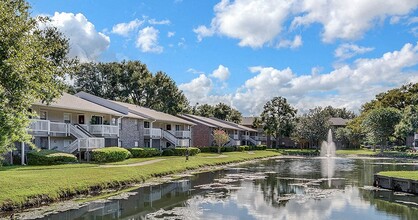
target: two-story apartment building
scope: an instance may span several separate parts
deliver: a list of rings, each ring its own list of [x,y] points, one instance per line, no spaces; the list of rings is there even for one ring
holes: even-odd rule
[[[252,143],[256,145],[260,143],[256,141],[250,137],[250,132],[256,136],[258,135],[256,130],[244,127],[231,122],[229,122],[215,118],[210,118],[194,115],[187,114],[179,116],[179,117],[192,122],[196,124],[193,128],[192,135],[192,146],[212,146],[216,143],[213,142],[213,130],[217,129],[221,129],[228,133],[229,137],[229,141],[226,146],[239,146],[243,144],[248,144]]]
[[[70,153],[108,146],[116,145],[119,137],[119,130],[118,123],[120,119],[124,114],[82,99],[76,96],[65,93],[60,97],[48,105],[41,102],[35,103],[30,110],[36,115],[32,120],[28,132],[34,137],[33,141],[35,145],[42,149],[53,149]]]
[[[190,146],[191,142],[191,127],[195,124],[191,122],[175,116],[136,105],[127,103],[104,99],[84,92],[80,92],[75,95],[86,100],[100,105],[113,110],[126,113],[121,119],[119,126],[120,131],[119,146],[126,148],[139,147],[153,147],[159,149],[169,147]]]

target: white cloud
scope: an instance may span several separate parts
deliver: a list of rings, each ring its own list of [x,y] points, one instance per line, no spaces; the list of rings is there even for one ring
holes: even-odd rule
[[[304,14],[295,17],[292,22],[292,26],[295,27],[299,25],[309,25],[313,23],[318,23],[322,24],[324,29],[322,35],[324,42],[331,42],[336,39],[354,40],[362,37],[364,33],[384,19],[389,16],[398,16],[407,14],[418,6],[418,1],[414,0],[406,0],[402,1],[394,0],[386,0],[383,2],[379,0],[370,0],[366,1],[360,0],[329,0],[325,1],[307,0],[302,0],[295,9],[295,10]]]
[[[63,13],[55,12],[51,19],[50,23],[47,25],[51,25],[57,27],[59,31],[63,33],[69,40],[70,47],[69,56],[72,57],[76,57],[82,62],[86,62],[93,61],[97,60],[102,53],[107,50],[110,44],[110,38],[104,34],[97,31],[92,23],[88,21],[84,15],[80,13],[77,14],[61,12]]]
[[[148,22],[149,24],[154,25],[168,25],[172,22],[170,20],[166,19],[158,21],[159,20],[153,19],[149,19]]]
[[[202,71],[200,71],[193,68],[189,68],[187,71],[187,72],[195,74],[206,74]]]
[[[355,44],[351,44],[345,43],[346,44],[341,44],[334,52],[335,57],[340,58],[338,59],[343,60],[348,59],[355,56],[359,54],[363,54],[371,51],[375,49],[370,47],[365,47],[359,46]]]
[[[224,81],[228,79],[230,74],[229,69],[226,67],[222,65],[219,65],[217,69],[214,70],[210,76],[214,77],[222,81]]]
[[[201,99],[207,96],[212,89],[213,84],[211,79],[209,78],[204,74],[200,74],[199,77],[198,77],[194,79],[190,81],[192,82],[181,84],[179,85],[179,89],[183,90],[185,94],[189,94],[189,99],[197,100]],[[192,96],[194,97],[190,97],[190,96]]]
[[[138,19],[134,19],[136,20],[133,20],[128,23],[121,23],[114,25],[112,29],[112,33],[117,34],[124,36],[128,36],[129,33],[135,30],[144,23],[140,20]]]
[[[210,87],[206,86],[203,93],[200,89],[204,88],[201,86],[194,87],[196,91],[192,91],[193,84],[189,84],[188,92],[185,91],[186,96],[201,103],[212,103],[216,100],[221,100],[226,103],[230,103],[235,107],[242,111],[244,115],[258,115],[261,111],[264,104],[269,100],[275,96],[282,96],[287,98],[291,104],[304,111],[317,106],[324,106],[331,105],[337,107],[345,107],[352,110],[358,110],[363,103],[372,99],[377,94],[410,82],[418,82],[418,72],[407,68],[418,65],[418,42],[416,45],[406,44],[398,51],[389,52],[382,55],[381,57],[372,59],[357,59],[351,66],[345,65],[337,68],[330,72],[321,74],[314,69],[311,74],[299,75],[295,73],[289,68],[279,70],[272,67],[266,67],[258,66],[249,68],[250,72],[256,73],[256,76],[247,80],[244,84],[233,93],[222,95],[214,95],[212,83]],[[199,93],[198,99],[195,93]],[[204,77],[209,81],[211,79]]]
[[[277,47],[280,48],[284,47],[287,48],[292,48],[292,49],[300,47],[303,43],[302,38],[300,35],[296,35],[293,40],[294,41],[286,40],[282,40],[278,43]]]
[[[140,49],[143,52],[159,53],[163,52],[163,47],[158,44],[158,37],[159,31],[153,27],[148,26],[138,32],[138,36],[136,42],[136,47]]]
[[[213,35],[216,32],[212,29],[210,29],[204,26],[200,26],[192,30],[197,34],[197,37],[199,42],[203,40],[204,37],[208,37]]]
[[[322,40],[326,42],[331,42],[336,39],[353,40],[361,38],[365,32],[379,24],[385,19],[390,17],[392,23],[396,23],[398,18],[408,14],[418,7],[418,1],[414,0],[406,0],[402,1],[394,0],[387,0],[383,2],[380,0],[320,0],[289,0],[285,1],[281,0],[237,0],[235,1],[223,0],[214,7],[215,15],[211,22],[208,26],[201,25],[193,30],[197,35],[198,41],[216,34],[240,40],[239,41],[239,46],[247,46],[255,48],[280,44],[277,40],[281,35],[283,30],[292,32],[299,26],[308,26],[315,23],[321,24],[323,28],[322,36]],[[285,24],[292,23],[289,27]]]
[[[175,36],[175,32],[168,32],[167,35],[167,37],[171,38],[171,37]]]

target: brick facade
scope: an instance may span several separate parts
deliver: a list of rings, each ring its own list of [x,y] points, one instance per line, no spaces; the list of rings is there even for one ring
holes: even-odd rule
[[[197,123],[197,125],[193,126],[191,130],[192,137],[192,141],[191,146],[199,147],[208,146],[212,146],[213,141],[212,132],[213,129],[210,127],[206,125]]]
[[[135,142],[137,142],[138,147],[144,147],[144,123],[142,120],[131,118],[122,118],[121,123],[120,135],[121,147],[127,148],[131,148],[135,147]]]

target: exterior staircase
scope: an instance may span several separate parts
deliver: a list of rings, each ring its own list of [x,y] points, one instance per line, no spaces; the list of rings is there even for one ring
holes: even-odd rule
[[[66,152],[71,153],[77,152],[75,151],[80,151],[80,149],[86,149],[84,150],[99,148],[103,148],[104,146],[104,142],[105,142],[104,138],[97,138],[90,134],[89,132],[79,125],[68,124],[68,130],[70,135],[76,138],[71,144],[59,150]]]
[[[189,145],[189,141],[188,139],[184,139],[178,138],[172,133],[168,131],[164,130],[162,130],[162,138],[166,140],[172,144],[176,147],[181,146],[187,146]]]

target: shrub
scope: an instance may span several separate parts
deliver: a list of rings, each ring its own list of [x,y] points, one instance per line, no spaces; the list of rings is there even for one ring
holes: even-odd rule
[[[122,161],[132,156],[132,154],[126,149],[118,147],[108,147],[104,148],[96,149],[92,150],[92,160],[98,162],[98,163],[113,162]]]
[[[257,145],[256,147],[255,145],[255,150],[266,150],[267,149],[266,145]]]
[[[411,149],[410,147],[404,146],[396,146],[395,145],[394,150],[400,152],[405,152]]]
[[[179,148],[168,148],[163,151],[162,155],[165,156],[185,156],[187,151],[188,149],[189,151],[189,156],[193,156],[196,155],[201,152],[199,148],[193,147],[185,148],[187,147],[181,147]]]
[[[136,158],[140,158],[151,157],[160,156],[161,154],[159,150],[154,148],[131,148],[129,149],[128,149],[132,155],[132,157]]]
[[[198,147],[201,151],[203,153],[217,153],[218,151],[218,147],[216,146],[207,146],[203,147]],[[234,147],[228,146],[224,147],[226,146],[222,147],[221,148],[221,152],[232,152],[236,150],[236,148]]]
[[[242,151],[240,152],[245,151],[251,150],[250,149],[250,147],[245,145],[243,146],[238,146],[237,151]]]
[[[76,163],[77,159],[74,155],[54,150],[43,150],[39,151],[34,151],[28,152],[27,157],[27,161],[28,165],[52,165],[70,163]]]

